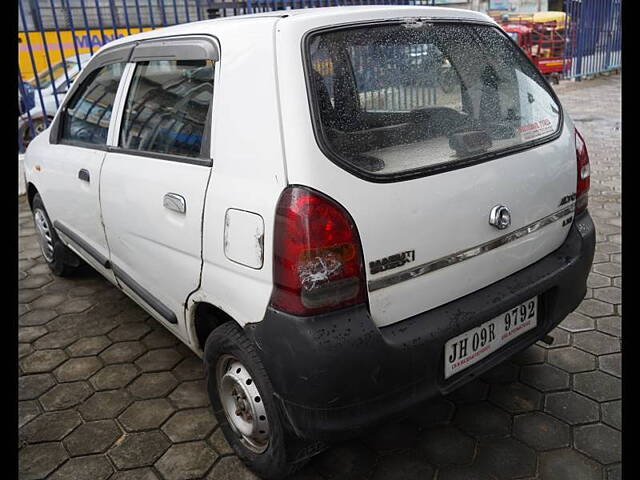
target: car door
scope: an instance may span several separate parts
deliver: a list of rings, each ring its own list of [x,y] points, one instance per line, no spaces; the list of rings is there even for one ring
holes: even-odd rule
[[[126,74],[127,94],[122,98],[116,130],[103,166],[101,180],[101,205],[114,273],[125,292],[144,306],[150,313],[178,335],[185,337],[186,331],[180,319],[184,318],[184,306],[187,296],[199,286],[202,258],[202,221],[205,195],[211,171],[211,160],[209,156],[210,121],[213,93],[213,79],[217,57],[217,50],[211,40],[183,38],[142,42],[135,48]]]
[[[120,51],[115,55],[110,54],[96,57],[82,74],[77,86],[63,105],[52,126],[47,158],[43,159],[40,166],[46,179],[41,188],[41,194],[56,229],[73,250],[111,281],[116,282],[108,262],[109,253],[101,216],[99,183],[100,173],[106,153],[106,143],[111,123],[111,115],[126,62],[128,52]]]

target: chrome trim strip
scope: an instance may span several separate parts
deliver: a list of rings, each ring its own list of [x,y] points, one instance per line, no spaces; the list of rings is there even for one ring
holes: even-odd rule
[[[575,206],[576,205],[572,204],[560,210],[526,226],[498,238],[465,250],[462,250],[455,253],[388,276],[378,279],[368,281],[368,290],[372,292],[408,280],[412,279],[454,264],[464,261],[482,254],[530,234],[574,212]]]

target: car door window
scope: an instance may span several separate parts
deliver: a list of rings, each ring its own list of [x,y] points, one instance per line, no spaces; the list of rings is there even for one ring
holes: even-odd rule
[[[124,110],[118,145],[124,149],[191,157],[203,157],[206,151],[203,147],[208,115],[213,95],[214,62],[210,60],[155,60],[137,63]]]
[[[89,74],[67,105],[62,115],[62,127],[61,140],[74,143],[78,142],[95,145],[105,145],[113,106],[117,90],[124,69],[125,63],[117,63],[98,68]]]

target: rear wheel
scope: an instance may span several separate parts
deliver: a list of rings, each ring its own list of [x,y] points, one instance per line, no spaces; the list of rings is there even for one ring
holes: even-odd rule
[[[273,391],[270,381],[253,345],[235,322],[229,321],[214,330],[207,339],[204,352],[204,358],[208,392],[214,413],[228,442],[238,456],[248,467],[262,478],[269,479],[282,478],[292,473],[306,463],[305,460],[293,462],[290,458],[295,451],[302,451],[306,443],[287,431],[281,413],[273,398]]]
[[[45,209],[41,198],[39,194],[35,194],[32,203],[32,211],[38,240],[44,259],[54,274],[60,276],[68,276],[75,272],[77,268],[81,265],[80,259],[67,247],[63,244],[56,233]]]

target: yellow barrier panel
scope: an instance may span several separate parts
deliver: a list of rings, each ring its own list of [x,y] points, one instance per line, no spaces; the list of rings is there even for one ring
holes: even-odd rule
[[[20,69],[23,80],[29,80],[35,76],[28,48],[27,36],[28,34],[37,72],[41,73],[48,69],[45,50],[43,42],[43,35],[39,32],[19,32],[18,57]],[[89,29],[88,31],[80,29],[75,29],[75,39],[79,54],[90,53],[90,44],[95,52],[103,45],[115,39],[127,36],[129,31],[125,28],[118,29],[104,29],[104,38],[100,29]],[[44,39],[46,43],[52,68],[62,61],[62,57],[74,59],[75,55],[73,32],[69,30],[60,31],[60,37],[62,45],[62,53],[57,33],[53,31],[44,31]],[[152,30],[151,27],[130,27],[131,34]],[[54,78],[64,73],[61,66],[54,68]]]

